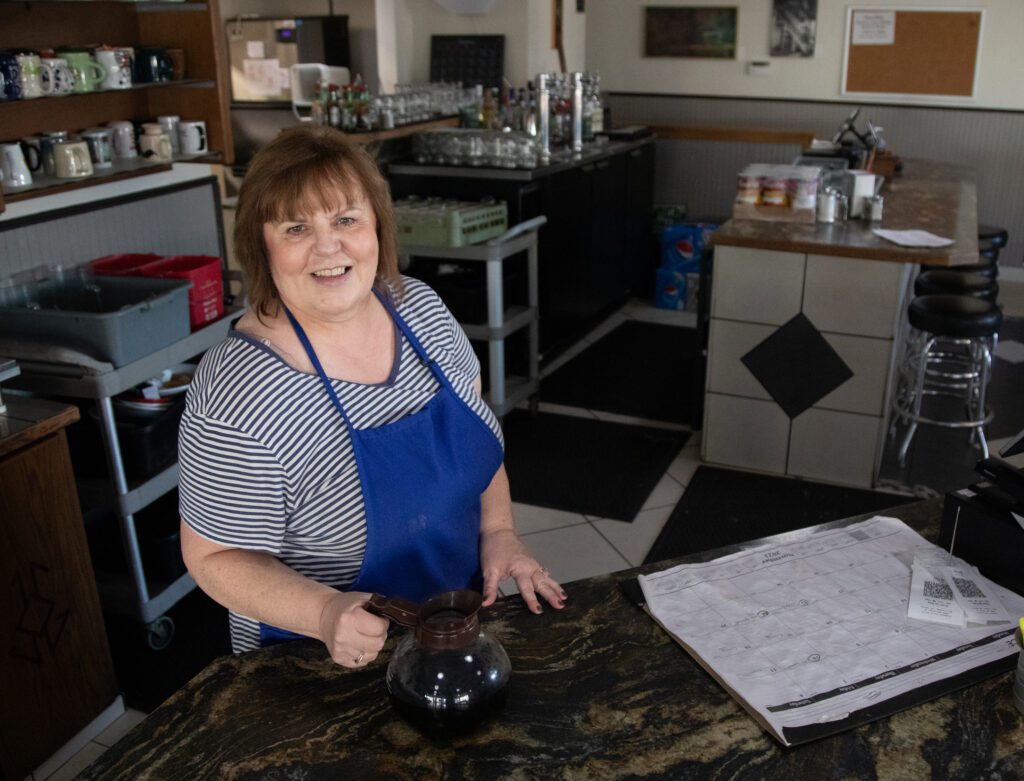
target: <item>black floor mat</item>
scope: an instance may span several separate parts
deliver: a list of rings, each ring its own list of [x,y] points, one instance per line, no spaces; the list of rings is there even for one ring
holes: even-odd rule
[[[690,424],[697,399],[693,398],[692,376],[697,350],[697,331],[693,329],[628,320],[541,381],[540,396],[541,401],[656,420]]]
[[[864,513],[876,511],[917,500],[916,498],[787,478],[743,472],[701,465],[697,470],[644,562],[656,562]]]
[[[691,434],[683,432],[605,422],[594,419],[544,413],[533,415],[516,409],[505,417],[506,461],[513,501],[606,518],[631,522]]]

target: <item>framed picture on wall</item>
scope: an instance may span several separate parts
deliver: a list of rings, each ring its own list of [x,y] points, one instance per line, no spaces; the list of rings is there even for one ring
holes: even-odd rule
[[[737,7],[682,7],[646,6],[645,11],[644,57],[676,57],[734,59],[736,55],[737,25]]]
[[[773,5],[770,42],[770,55],[780,57],[788,56],[801,57],[813,57],[816,40],[816,20],[818,0],[773,0]]]

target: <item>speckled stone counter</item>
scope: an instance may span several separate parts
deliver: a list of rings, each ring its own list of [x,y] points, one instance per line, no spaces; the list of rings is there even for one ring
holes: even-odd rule
[[[975,184],[968,170],[953,165],[917,159],[904,160],[904,171],[880,190],[884,199],[883,220],[878,224],[857,219],[835,224],[816,223],[812,224],[742,220],[730,220],[715,233],[713,241],[716,246],[734,246],[879,260],[933,264],[939,266],[958,265],[978,262],[977,203]],[[904,248],[875,236],[870,230],[877,227],[895,230],[921,229],[954,240],[951,246],[939,248]]]
[[[778,778],[801,779],[860,778],[1024,778],[1024,718],[1013,705],[1011,674],[1000,674],[979,684],[850,731],[794,748],[785,748],[763,731],[748,714],[621,590],[619,583],[668,565],[664,563],[569,584],[567,609],[530,615],[517,597],[503,599],[485,615],[486,626],[501,640],[514,664],[509,701],[499,720],[474,735],[447,745],[431,743],[391,710],[383,683],[392,642],[369,668],[352,672],[333,665],[320,644],[304,640],[214,662],[106,753],[80,777],[87,779],[344,779],[383,778],[433,779]],[[936,536],[941,499],[890,510],[931,539]]]

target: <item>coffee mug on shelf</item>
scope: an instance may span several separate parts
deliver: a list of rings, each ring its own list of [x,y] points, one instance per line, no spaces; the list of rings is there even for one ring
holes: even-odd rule
[[[49,176],[56,176],[56,168],[54,152],[54,148],[56,144],[69,139],[67,131],[47,131],[37,135],[44,173]]]
[[[148,46],[135,48],[133,79],[139,83],[153,83],[171,81],[173,73],[173,64],[165,48]]]
[[[91,53],[87,51],[69,50],[62,53],[63,58],[66,59],[74,78],[74,85],[73,92],[78,93],[86,93],[95,91],[103,82],[107,75],[106,69],[92,57]]]
[[[74,88],[74,78],[68,63],[64,58],[41,58],[42,88],[45,95],[56,96],[69,94]]]
[[[180,117],[176,115],[162,115],[157,118],[158,123],[169,137],[171,142],[173,153],[178,154],[181,150],[181,146],[179,129],[180,123]]]
[[[21,139],[21,146],[30,171],[35,172],[40,172],[43,168],[43,161],[41,147],[41,136],[29,136]]]
[[[106,47],[97,49],[94,53],[98,63],[106,69],[106,75],[101,84],[103,89],[129,89],[132,85],[132,59],[127,49]]]
[[[83,178],[93,174],[93,168],[87,145],[84,141],[67,139],[56,142],[53,146],[53,153],[55,164],[55,174],[58,178],[69,179]]]
[[[21,90],[21,98],[28,99],[42,97],[44,93],[42,79],[41,60],[37,54],[23,52],[16,55],[17,64],[19,69],[19,79]]]
[[[140,153],[143,158],[155,162],[170,162],[174,156],[169,136],[163,132],[159,125],[155,125],[157,132],[150,132],[144,128],[144,132],[139,137],[139,143]]]
[[[3,77],[3,89],[6,100],[16,100],[22,98],[20,83],[20,71],[15,54],[8,51],[0,51],[0,73]]]
[[[184,80],[186,73],[186,59],[185,50],[178,48],[173,48],[165,50],[171,62],[172,70],[171,79],[177,81]]]
[[[21,147],[19,143],[5,143],[0,145],[0,179],[5,190],[9,190],[13,188],[27,187],[33,183],[33,179]]]
[[[87,145],[94,168],[103,168],[112,166],[114,157],[113,140],[113,131],[109,128],[92,127],[82,131],[81,136]]]
[[[201,154],[209,151],[206,124],[203,120],[192,120],[190,121],[181,121],[179,125],[179,135],[182,154]]]
[[[122,160],[135,159],[138,155],[135,138],[135,130],[134,126],[131,122],[124,120],[111,121],[107,126],[111,129],[115,157]]]

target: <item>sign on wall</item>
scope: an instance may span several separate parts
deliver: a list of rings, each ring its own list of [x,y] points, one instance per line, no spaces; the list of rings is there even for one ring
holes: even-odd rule
[[[645,7],[645,57],[681,57],[734,59],[736,55],[737,7],[652,7]]]

